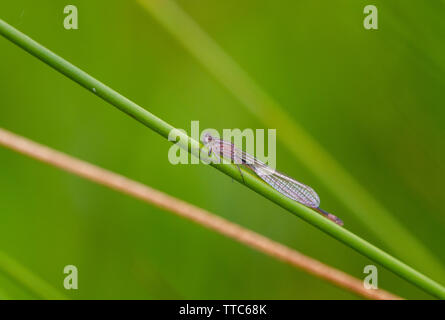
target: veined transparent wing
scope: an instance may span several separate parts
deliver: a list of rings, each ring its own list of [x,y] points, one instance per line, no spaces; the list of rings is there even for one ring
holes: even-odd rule
[[[318,194],[310,187],[293,179],[290,177],[271,168],[251,155],[237,148],[232,143],[219,139],[212,138],[212,142],[209,143],[210,151],[214,153],[219,158],[224,158],[229,159],[234,163],[238,165],[242,165],[254,171],[256,175],[276,190],[287,197],[313,209],[339,225],[343,227],[343,221],[334,215],[321,209],[320,207],[320,200]]]
[[[250,168],[262,179],[272,187],[284,195],[309,207],[318,208],[320,204],[320,200],[318,195],[312,188],[293,179],[283,174],[273,170],[266,166],[267,168],[262,166],[254,165],[249,165]],[[275,171],[272,174],[269,170]]]
[[[310,187],[291,178],[271,168],[251,155],[237,148],[231,143],[219,139],[215,139],[214,150],[216,152],[221,156],[231,160],[235,163],[244,165],[252,170],[263,180],[276,190],[286,196],[307,206],[315,208],[319,207],[320,203],[319,195]]]

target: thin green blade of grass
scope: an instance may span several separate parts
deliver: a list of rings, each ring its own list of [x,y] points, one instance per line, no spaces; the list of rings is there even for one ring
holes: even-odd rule
[[[396,220],[386,208],[382,205],[344,168],[300,125],[237,64],[185,11],[172,0],[139,0],[142,6],[170,32],[180,44],[224,86],[254,115],[269,128],[279,128],[281,143],[287,147],[297,159],[307,167],[332,193],[347,208],[394,253],[413,264],[420,262],[432,274],[445,282],[445,268],[430,251],[408,230]]]
[[[31,293],[35,296],[41,299],[60,300],[64,300],[68,298],[65,296],[49,284],[34,274],[18,262],[4,253],[5,252],[0,251],[0,271],[2,272],[15,282],[19,283],[22,287]]]
[[[252,190],[306,221],[321,230],[347,245],[358,252],[382,265],[396,274],[436,297],[445,299],[445,289],[442,285],[361,238],[351,232],[316,213],[312,210],[286,197],[269,186],[256,177],[246,172],[242,178],[235,164],[219,164],[211,163],[212,166],[231,177],[238,182],[243,183]],[[101,98],[167,139],[171,131],[175,130],[183,146],[196,155],[201,144],[154,115],[69,62],[38,43],[26,35],[0,19],[0,34],[15,44]]]

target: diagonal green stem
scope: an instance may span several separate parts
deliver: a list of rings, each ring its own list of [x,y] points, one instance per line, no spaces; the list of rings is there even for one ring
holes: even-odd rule
[[[324,218],[310,209],[284,196],[251,174],[244,174],[244,179],[246,186],[304,220],[378,263],[427,292],[439,298],[445,299],[445,288],[438,283],[359,237],[347,230]],[[170,132],[175,128],[144,109],[75,66],[49,50],[0,19],[0,34],[39,59],[111,104],[121,110],[167,139]],[[243,181],[235,165],[211,164],[216,168],[239,182]],[[187,142],[188,148],[196,154],[200,144],[186,135],[178,131],[178,135]]]
[[[224,51],[174,0],[139,0],[142,6],[181,43],[184,47],[198,62],[239,100],[244,107],[261,121],[269,128],[279,128],[280,134],[278,138],[298,160],[302,162],[360,221],[395,253],[412,264],[421,261],[426,270],[445,281],[444,267],[416,237],[395,219],[387,209],[382,205],[350,174],[298,123],[269,95],[237,64],[231,56]]]

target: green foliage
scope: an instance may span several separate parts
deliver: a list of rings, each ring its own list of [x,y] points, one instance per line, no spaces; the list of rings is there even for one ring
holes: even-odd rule
[[[442,231],[445,226],[445,213],[440,202],[445,178],[444,110],[442,106],[444,57],[442,22],[437,14],[444,6],[436,2],[393,3],[376,1],[381,13],[380,31],[368,32],[361,28],[363,3],[355,1],[329,3],[284,1],[279,5],[268,1],[179,2],[187,12],[295,119],[380,203],[387,208],[401,228],[409,230],[443,263]],[[79,264],[82,291],[70,295],[86,298],[352,298],[348,294],[181,220],[154,209],[0,149],[0,162],[3,169],[0,184],[2,228],[0,238],[6,251],[55,286],[61,286],[61,269],[68,263]],[[363,266],[372,262],[303,223],[249,190],[202,166],[171,166],[166,159],[168,144],[109,108],[103,103],[4,41],[0,41],[1,62],[0,93],[1,98],[0,125],[43,143],[132,177],[229,218],[359,277],[363,277]],[[63,6],[51,1],[19,0],[0,4],[3,18],[127,95],[178,127],[187,128],[191,120],[199,119],[204,127],[262,127],[244,107],[206,73],[173,38],[135,3],[122,1],[72,2],[80,8],[80,30],[67,31],[62,28]],[[329,168],[312,173],[289,153],[283,142],[278,145],[278,169],[314,187],[321,196],[323,207],[339,215],[351,230],[438,279],[443,267],[433,268],[421,258],[423,253],[407,244],[396,252],[387,242],[398,241],[397,232],[384,239],[375,235],[379,226],[391,230],[371,209],[371,215],[358,218],[317,176]],[[379,285],[404,297],[423,298],[428,296],[379,267]],[[363,206],[362,198],[347,199]],[[339,184],[333,179],[328,182],[335,186]]]

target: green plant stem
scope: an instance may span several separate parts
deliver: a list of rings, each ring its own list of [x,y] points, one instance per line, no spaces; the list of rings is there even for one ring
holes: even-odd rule
[[[351,175],[334,158],[331,154],[282,108],[282,106],[261,88],[239,64],[215,41],[173,0],[139,0],[143,8],[147,10],[188,52],[248,110],[269,128],[278,128],[280,133],[278,137],[283,145],[346,207],[363,224],[381,241],[393,252],[408,262],[414,264],[421,260],[423,266],[428,272],[441,280],[445,281],[445,268],[423,244],[408,230]]]
[[[427,292],[439,298],[445,299],[445,288],[438,283],[359,237],[318,214],[312,210],[284,196],[251,174],[244,172],[244,179],[245,185],[254,191],[335,238],[362,254],[373,260]],[[0,19],[0,34],[31,54],[79,84],[156,132],[168,139],[170,132],[175,128],[107,86],[72,64],[57,55]],[[231,164],[210,164],[216,168],[241,183],[243,181],[236,166]],[[177,130],[177,135],[181,137],[182,141],[187,141],[187,146],[190,152],[196,153],[199,149],[200,143]]]

